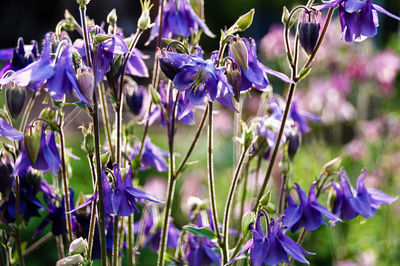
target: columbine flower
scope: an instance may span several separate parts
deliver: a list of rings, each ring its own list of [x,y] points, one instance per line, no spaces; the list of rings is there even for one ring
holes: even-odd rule
[[[10,140],[17,141],[23,140],[24,136],[22,132],[19,131],[14,128],[9,124],[2,118],[0,116],[0,135]]]
[[[162,18],[162,38],[167,38],[171,39],[175,36],[187,37],[199,31],[199,26],[204,32],[204,33],[210,37],[214,37],[214,34],[210,31],[206,25],[199,16],[195,13],[190,4],[189,0],[173,0],[169,1],[164,2]],[[145,45],[150,43],[158,35],[159,31],[159,16],[157,16],[149,38]]]
[[[55,134],[53,130],[46,137],[45,127],[43,123],[42,130],[40,140],[40,146],[35,163],[33,165],[31,160],[25,150],[23,145],[22,150],[16,160],[13,174],[17,174],[19,175],[28,171],[30,167],[39,170],[46,172],[50,170],[54,175],[56,175],[61,165],[61,161],[59,156],[58,149],[56,143]]]
[[[143,151],[141,159],[141,166],[140,170],[144,170],[148,168],[150,166],[154,167],[158,172],[164,172],[168,170],[168,166],[165,159],[166,158],[168,157],[168,152],[165,151],[161,149],[152,143],[150,138],[146,137],[144,144]],[[132,160],[139,152],[141,143],[136,143],[132,154],[130,159]]]
[[[315,7],[315,8],[320,9],[335,7],[339,7],[339,14],[342,31],[342,39],[348,42],[357,41],[363,40],[368,37],[374,37],[377,33],[377,28],[379,24],[378,19],[377,11],[387,15],[395,19],[400,20],[400,18],[390,13],[383,8],[376,4],[372,4],[372,0],[334,0],[329,2]]]
[[[344,169],[342,169],[339,178],[340,188],[333,181],[332,185],[336,192],[336,199],[332,210],[334,214],[346,219],[349,220],[353,219],[360,214],[365,218],[370,218],[375,215],[377,209],[379,209],[381,204],[391,204],[398,198],[396,197],[390,196],[375,188],[366,188],[364,182],[366,174],[366,169],[362,170],[361,174],[357,180],[356,186],[356,190],[354,190]]]
[[[115,186],[112,191],[111,188],[104,173],[103,172],[102,178],[104,194],[104,209],[107,214],[114,214],[120,216],[128,216],[135,211],[140,212],[136,205],[136,201],[137,199],[141,201],[146,200],[156,202],[161,202],[154,197],[144,192],[133,187],[131,176],[131,167],[126,175],[124,182],[122,180],[120,170],[118,164],[114,165]]]
[[[317,198],[315,192],[316,181],[311,185],[309,193],[308,198],[304,190],[296,183],[297,191],[300,203],[298,206],[289,194],[288,203],[288,208],[285,210],[284,215],[283,224],[290,228],[293,233],[302,227],[309,231],[313,231],[319,228],[321,224],[326,224],[323,217],[324,216],[330,220],[336,222],[340,220],[339,218],[330,212],[323,206],[317,202]]]
[[[314,253],[306,252],[300,245],[284,234],[285,226],[280,226],[283,217],[280,217],[276,222],[272,219],[268,220],[267,214],[262,211],[258,214],[255,226],[252,222],[249,227],[254,237],[248,241],[244,246],[242,251],[228,263],[230,264],[234,262],[238,257],[246,252],[250,248],[250,259],[253,266],[274,265],[280,264],[283,261],[289,264],[288,255],[297,261],[302,263],[309,264],[304,255],[314,255]],[[261,216],[265,217],[267,221],[267,234],[266,236],[261,225]]]
[[[267,90],[269,83],[267,76],[269,74],[275,76],[288,83],[292,83],[293,81],[283,74],[279,72],[270,69],[257,60],[257,52],[255,40],[251,38],[250,39],[242,38],[242,39],[246,45],[248,54],[248,68],[246,69],[240,66],[241,72],[241,91],[246,91],[253,87],[260,90]],[[231,46],[230,47],[230,55],[233,59],[234,57]]]
[[[304,134],[310,131],[310,127],[308,125],[307,120],[313,121],[316,122],[322,122],[321,118],[318,117],[312,114],[305,111],[299,109],[296,101],[293,101],[290,108],[290,115],[293,120],[298,126],[300,133]]]
[[[175,87],[179,90],[185,92],[185,96],[195,105],[200,105],[208,101],[218,100],[223,104],[231,108],[233,104],[226,97],[233,93],[233,88],[227,81],[227,79],[224,73],[225,68],[216,68],[217,54],[215,51],[209,60],[204,60],[203,57],[202,52],[199,48],[197,54],[183,55],[178,53],[162,51],[164,53],[159,55],[161,68],[168,78],[173,80]]]

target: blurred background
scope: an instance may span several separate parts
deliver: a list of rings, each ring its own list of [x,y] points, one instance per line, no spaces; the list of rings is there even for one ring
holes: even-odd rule
[[[379,33],[375,38],[359,43],[348,44],[341,40],[339,23],[336,16],[318,55],[311,75],[299,85],[296,95],[296,100],[302,109],[322,118],[322,123],[310,123],[312,130],[303,136],[301,148],[295,158],[291,178],[307,188],[318,177],[323,165],[340,154],[344,155],[343,165],[354,185],[363,167],[367,169],[367,186],[375,187],[389,194],[400,196],[400,86],[398,73],[400,68],[400,30],[398,21],[379,15]],[[396,202],[391,206],[383,206],[373,218],[367,220],[360,218],[331,227],[323,227],[307,235],[303,247],[307,250],[318,254],[307,257],[312,265],[338,265],[342,266],[365,265],[400,265],[400,202]],[[285,57],[280,20],[283,6],[292,7],[306,2],[274,0],[211,0],[205,2],[205,14],[207,26],[217,35],[224,26],[230,27],[238,17],[252,8],[256,10],[253,24],[242,36],[254,38],[258,42],[259,59],[271,68],[289,74]],[[63,18],[66,8],[78,19],[78,7],[75,0],[29,0],[2,0],[0,12],[0,48],[13,48],[21,35],[27,44],[32,40],[41,40],[45,33],[54,30],[57,22]],[[218,209],[222,213],[232,174],[232,161],[233,155],[232,132],[232,113],[222,107],[216,116],[215,153],[216,182]],[[200,162],[189,168],[179,180],[173,211],[176,226],[180,227],[188,221],[186,203],[190,195],[206,199],[208,195],[206,184],[206,141],[204,133],[191,159]],[[119,27],[123,29],[126,36],[136,31],[136,20],[140,14],[140,3],[136,0],[91,0],[87,12],[99,25],[113,8],[117,9]],[[91,193],[89,165],[80,146],[82,140],[76,123],[69,126],[70,131],[67,144],[75,154],[82,158],[78,161],[71,161],[72,169],[71,186],[78,192]],[[150,170],[140,177],[140,184],[144,186],[144,190],[161,198],[165,197],[166,176]],[[50,262],[58,260],[52,239],[37,252],[27,258],[29,265],[54,265],[43,263],[43,258]],[[191,140],[195,128],[179,124],[177,137],[183,145],[176,145],[177,153],[184,154]],[[259,94],[254,92],[244,103],[244,120],[255,116],[259,103]],[[166,150],[167,146],[164,127],[153,127],[150,134],[153,142]],[[395,14],[400,15],[400,1],[383,1],[373,1]],[[139,265],[154,265],[156,256],[147,248],[141,256]],[[201,43],[205,51],[217,50],[218,40],[203,36]],[[24,239],[30,242],[32,233],[42,218],[34,218],[24,232]],[[282,93],[287,89],[278,79],[270,78],[275,92]],[[144,46],[148,33],[139,42],[139,48],[150,54],[154,49],[154,42],[148,47]],[[277,169],[271,188],[276,200],[280,175]],[[252,166],[247,191],[252,191],[256,186]],[[262,163],[261,177],[267,166],[266,161]],[[126,119],[134,119],[133,115],[126,113]],[[157,8],[153,8],[153,18],[156,14]],[[236,209],[234,215],[239,216],[240,212]],[[148,65],[153,64],[150,58]],[[326,197],[322,197],[323,204]]]

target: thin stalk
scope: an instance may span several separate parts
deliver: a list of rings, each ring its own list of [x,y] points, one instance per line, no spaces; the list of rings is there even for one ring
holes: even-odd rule
[[[55,237],[57,245],[58,256],[60,260],[61,259],[64,257],[64,253],[63,240],[62,235],[60,235]]]
[[[134,234],[133,236],[134,227],[133,229],[134,224],[133,221],[133,217],[134,213],[131,214],[133,215],[128,216],[128,266],[133,266],[134,264],[132,253],[133,253],[133,246],[134,238],[133,240]]]
[[[104,215],[103,192],[101,178],[101,164],[100,147],[99,124],[98,111],[97,92],[97,88],[94,88],[93,93],[93,107],[92,117],[94,125],[95,152],[96,170],[98,182],[97,183],[99,196],[98,199],[98,221],[100,234],[101,250],[101,262],[103,266],[106,266],[107,259],[106,256],[106,245],[105,232]],[[89,67],[92,68],[92,61],[90,52],[89,47],[89,38],[87,30],[86,13],[86,5],[80,5],[80,14],[82,27],[84,35],[85,48],[87,61]],[[94,74],[96,72],[94,68]]]
[[[230,188],[227,199],[225,207],[223,223],[223,243],[225,246],[225,250],[229,250],[228,235],[230,212],[231,207],[235,192],[236,192],[239,180],[242,167],[242,165],[246,156],[247,151],[248,150],[244,148],[239,158]],[[223,263],[227,263],[227,260],[226,262]]]
[[[121,217],[120,221],[119,234],[118,245],[118,249],[122,251],[123,249],[122,243],[124,236],[123,232],[124,226],[124,217]]]
[[[108,110],[107,102],[105,96],[106,92],[105,91],[104,84],[102,83],[101,82],[99,86],[100,90],[100,99],[102,107],[103,118],[104,122],[104,126],[107,138],[108,144],[109,142],[109,147],[112,161],[115,162],[115,157],[114,148],[112,144],[111,133],[110,127],[109,123]]]
[[[49,240],[53,237],[53,236],[52,232],[48,232],[48,233],[35,242],[26,249],[23,254],[24,257],[30,254],[34,251],[40,247]]]
[[[248,174],[250,163],[251,162],[247,161],[245,169],[244,180],[242,193],[240,203],[240,216],[238,217],[243,217],[244,213],[244,205],[246,197],[247,192],[247,188]],[[242,230],[242,225],[241,220],[239,223],[239,227],[238,232],[240,233]]]
[[[169,218],[171,213],[171,209],[173,200],[176,181],[176,179],[174,176],[175,169],[174,148],[175,125],[176,117],[176,113],[177,105],[179,97],[179,92],[178,92],[175,99],[174,104],[171,115],[170,114],[171,119],[168,124],[168,130],[169,158],[168,181],[168,186],[167,201],[164,214],[162,226],[161,239],[159,251],[158,262],[158,266],[163,266],[165,262],[164,258],[166,250],[169,224]],[[168,99],[172,99],[169,96]]]
[[[19,129],[19,131],[21,131],[23,132],[25,128],[26,127],[30,112],[31,112],[33,105],[34,102],[38,93],[37,91],[38,90],[34,91],[32,96],[29,100],[27,104],[27,106],[23,114],[23,115]]]
[[[66,224],[68,233],[67,244],[71,243],[73,239],[72,230],[71,215],[70,210],[71,210],[70,206],[69,187],[68,182],[68,178],[66,173],[65,152],[65,142],[63,130],[63,125],[62,116],[61,118],[61,122],[59,128],[60,141],[61,151],[61,161],[62,171],[61,169],[63,183],[64,193],[65,206],[66,218]]]
[[[208,183],[210,202],[212,214],[212,219],[219,245],[221,249],[222,253],[223,260],[223,264],[227,263],[228,256],[227,251],[223,243],[219,229],[218,215],[216,202],[215,191],[214,180],[213,157],[213,103],[209,101],[208,106],[208,149],[207,156],[208,178]]]
[[[115,266],[117,265],[118,259],[118,226],[119,216],[117,215],[115,215],[114,218],[113,236],[113,249],[112,254],[113,258],[112,262],[113,261],[112,265]]]
[[[19,230],[19,224],[20,223],[16,222],[16,226],[14,234],[15,234],[16,246],[17,251],[18,255],[18,258],[20,266],[24,266],[24,262],[21,244],[23,244],[22,243]],[[20,196],[19,183],[19,177],[17,174],[15,177],[16,198],[16,204],[15,209],[16,207],[15,214],[16,220],[18,219],[19,215]]]
[[[179,175],[183,169],[193,150],[196,145],[200,135],[204,127],[205,123],[207,119],[208,110],[208,106],[207,106],[203,114],[203,116],[194,138],[189,149],[188,150],[185,156],[179,165],[179,166],[176,171],[174,176],[175,180]]]
[[[96,208],[96,201],[93,201],[91,205],[91,216],[89,229],[88,236],[88,258],[91,258],[92,253],[93,243],[95,228]],[[90,165],[92,177],[92,182],[94,193],[96,192],[96,175],[94,162],[93,157],[93,155],[89,155],[88,157]]]
[[[279,202],[278,213],[280,214],[282,213],[285,200],[286,196],[286,184],[288,177],[288,176],[286,173],[283,177],[280,190]]]

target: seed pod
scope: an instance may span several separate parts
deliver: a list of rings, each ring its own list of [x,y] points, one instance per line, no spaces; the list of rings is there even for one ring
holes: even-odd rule
[[[76,239],[70,244],[69,251],[69,255],[81,254],[82,253],[87,249],[88,245],[87,241],[81,237],[77,239]]]
[[[250,27],[252,23],[254,15],[255,9],[254,11],[254,8],[248,12],[240,17],[238,19],[235,23],[235,24],[233,25],[237,27],[239,31],[243,31]]]
[[[228,62],[226,65],[226,74],[228,82],[232,85],[234,93],[234,97],[238,103],[240,98],[241,84],[241,71],[239,67],[236,63]]]
[[[17,119],[22,110],[23,109],[26,96],[26,89],[17,85],[12,85],[6,89],[6,100],[8,109],[13,119]]]
[[[40,144],[41,132],[39,128],[37,126],[33,125],[28,125],[25,130],[24,135],[24,145],[25,151],[31,161],[32,165],[35,165],[36,161],[40,148]]]
[[[300,20],[299,27],[299,37],[300,43],[301,45],[308,54],[311,54],[314,50],[319,37],[320,26],[319,21],[319,15],[318,11],[312,11],[308,12],[303,12],[303,13]]]
[[[230,45],[232,53],[237,63],[241,66],[246,70],[248,69],[248,52],[247,47],[244,41],[239,37],[234,37],[231,39],[231,43]]]

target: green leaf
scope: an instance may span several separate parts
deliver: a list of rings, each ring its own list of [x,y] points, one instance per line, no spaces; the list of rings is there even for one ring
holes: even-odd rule
[[[196,236],[205,237],[212,240],[217,239],[217,238],[214,232],[208,228],[204,227],[197,227],[188,225],[184,225],[186,226],[183,226],[183,229],[188,231],[192,234]]]
[[[301,72],[299,76],[299,80],[304,78],[309,75],[310,71],[311,71],[311,67],[307,67],[309,68],[306,68],[302,71]]]

